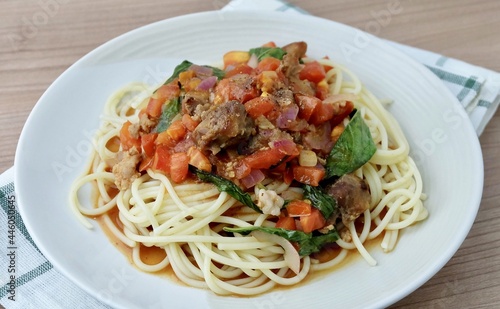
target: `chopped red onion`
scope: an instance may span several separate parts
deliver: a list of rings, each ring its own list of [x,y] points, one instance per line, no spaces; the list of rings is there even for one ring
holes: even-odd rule
[[[294,104],[290,104],[282,110],[276,121],[277,126],[280,128],[288,128],[296,118],[298,114],[299,110],[299,109],[298,105]]]
[[[295,143],[291,140],[287,139],[282,139],[284,140],[281,140],[269,142],[269,146],[272,148],[276,148],[282,152],[287,155],[289,155],[293,154],[297,147]]]
[[[197,88],[197,90],[202,90],[206,91],[210,89],[216,84],[217,78],[216,76],[211,76],[206,78],[201,81]]]
[[[329,122],[325,122],[317,128],[316,132],[309,132],[303,135],[303,141],[305,145],[312,149],[321,150],[328,152],[329,149],[333,144],[330,137],[331,130],[331,126]]]
[[[256,170],[252,170],[249,175],[245,177],[240,180],[243,185],[247,188],[249,188],[253,187],[257,184],[261,182],[265,179],[265,175],[264,174],[261,170],[255,169]]]
[[[194,64],[190,66],[189,70],[193,70],[196,74],[196,76],[200,77],[207,76],[211,76],[213,75],[213,71],[212,68]]]
[[[195,146],[194,140],[191,137],[191,135],[188,135],[185,139],[176,144],[174,148],[174,152],[186,152],[193,146]]]

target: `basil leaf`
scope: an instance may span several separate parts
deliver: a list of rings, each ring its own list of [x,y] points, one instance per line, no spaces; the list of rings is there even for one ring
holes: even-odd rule
[[[248,227],[232,228],[224,227],[225,232],[239,233],[243,235],[247,235],[253,231],[258,230],[266,233],[280,236],[292,242],[296,242],[299,246],[299,250],[298,252],[300,256],[307,256],[315,252],[319,252],[325,244],[332,243],[338,240],[339,236],[335,228],[326,234],[321,234],[305,233],[301,231],[293,230],[289,230],[281,228],[276,228],[256,226],[252,226]]]
[[[179,97],[176,98],[171,100],[170,100],[168,104],[164,106],[158,123],[155,130],[158,134],[166,130],[170,126],[172,121],[176,115],[180,112],[181,108],[181,101]]]
[[[308,185],[303,186],[304,192],[304,196],[303,194],[304,199],[309,199],[311,202],[313,207],[317,208],[321,212],[325,219],[327,219],[331,217],[333,213],[337,210],[337,203],[335,199],[331,196],[327,194],[319,187],[315,187]]]
[[[282,60],[284,55],[287,53],[282,49],[278,47],[260,47],[256,48],[253,48],[249,50],[250,55],[255,54],[257,57],[259,62],[260,61],[265,58],[269,57],[273,57]]]
[[[166,80],[164,84],[168,84],[174,80],[179,77],[179,74],[188,70],[193,64],[193,63],[185,59],[182,63],[176,66],[172,75]],[[211,68],[213,72],[213,75],[217,77],[220,81],[225,75],[225,71],[222,70],[218,68],[206,65],[204,65],[204,67]]]
[[[370,160],[376,150],[376,147],[374,143],[368,127],[362,118],[360,112],[356,110],[356,112],[335,144],[326,161],[326,179],[335,176],[341,176],[353,172]]]
[[[229,180],[214,174],[201,170],[200,170],[193,166],[190,166],[190,170],[201,180],[205,182],[209,182],[214,184],[220,192],[226,192],[234,198],[243,204],[251,208],[257,212],[262,214],[262,210],[252,201],[251,196],[247,193],[241,190],[242,189]]]
[[[209,66],[205,66],[205,67],[209,67],[212,68],[213,72],[213,75],[217,77],[218,81],[219,80],[223,79],[226,73],[225,71],[218,68]]]

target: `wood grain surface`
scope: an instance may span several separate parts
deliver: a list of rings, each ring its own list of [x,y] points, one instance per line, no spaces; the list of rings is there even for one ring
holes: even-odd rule
[[[74,62],[95,48],[109,40],[132,29],[160,20],[189,13],[219,9],[228,4],[228,0],[148,0],[144,1],[128,0],[0,0],[0,173],[13,165],[18,137],[29,114],[39,98],[54,80]],[[309,1],[295,0],[290,2],[317,16],[343,23],[365,30],[378,13],[392,3],[399,3],[402,9],[401,13],[392,16],[389,22],[379,29],[377,36],[436,52],[500,72],[500,0],[469,1],[465,0],[374,0],[342,0],[338,1],[324,0]],[[498,158],[500,150],[500,116],[496,114],[480,138],[484,159],[485,173],[484,192],[479,212],[471,231],[460,249],[441,271],[416,291],[394,305],[393,308],[500,308],[500,162]]]

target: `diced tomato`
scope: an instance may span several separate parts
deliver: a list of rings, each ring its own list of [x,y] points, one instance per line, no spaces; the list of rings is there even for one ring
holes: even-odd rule
[[[166,146],[161,145],[156,148],[153,160],[152,167],[154,170],[159,171],[165,174],[166,175],[170,175],[170,157],[171,157],[169,148]]]
[[[289,217],[296,217],[309,216],[311,213],[311,205],[302,200],[292,200],[286,207],[287,212]]]
[[[316,97],[320,99],[320,100],[324,100],[330,93],[330,88],[328,84],[324,78],[323,80],[318,83],[316,89]]]
[[[286,184],[290,185],[294,179],[293,170],[291,167],[287,167],[286,170],[283,175],[283,180]]]
[[[155,93],[151,97],[146,108],[147,114],[151,116],[156,118],[160,116],[162,112],[162,108],[165,103],[166,102],[174,98],[178,97],[180,93],[180,89],[176,81],[170,83],[166,85],[163,85],[157,89]]]
[[[258,73],[265,71],[274,71],[280,66],[281,62],[279,59],[272,57],[268,57],[263,59],[258,63],[258,64],[256,69]]]
[[[156,99],[152,97],[149,100],[146,110],[147,114],[151,116],[151,117],[159,118],[162,112],[162,108],[165,102],[165,100],[161,99]]]
[[[289,230],[296,230],[296,228],[295,219],[290,217],[280,217],[276,223],[275,227],[277,228],[281,228]]]
[[[293,167],[293,176],[296,181],[313,186],[318,186],[320,181],[322,180],[325,175],[325,171],[324,168],[321,168],[317,166],[316,167],[312,167],[298,166],[298,165]]]
[[[262,45],[262,47],[276,47],[276,46],[275,42],[271,41],[269,42],[268,42]]]
[[[185,136],[187,132],[187,131],[183,124],[181,120],[177,120],[172,123],[166,131],[159,133],[157,138],[155,142],[157,145],[160,144],[167,145],[171,147],[172,147],[178,142],[182,140]]]
[[[314,83],[318,83],[325,78],[326,75],[324,67],[319,62],[315,61],[313,61],[305,64],[303,69],[301,70],[299,74],[299,78],[302,80],[306,79]]]
[[[224,68],[226,68],[230,65],[236,65],[242,63],[247,63],[250,58],[250,56],[249,52],[245,51],[230,51],[223,55]]]
[[[193,146],[189,149],[187,154],[189,158],[189,164],[201,170],[208,171],[206,172],[211,172],[212,168],[212,166],[208,158],[197,148]]]
[[[236,179],[242,179],[249,175],[250,174],[252,170],[251,167],[246,164],[245,161],[241,160],[242,161],[238,161],[235,165],[235,175]]]
[[[170,175],[173,182],[180,183],[182,182],[187,178],[189,166],[189,158],[187,154],[185,153],[175,153],[171,155],[170,162]]]
[[[128,121],[123,124],[123,125],[120,131],[120,142],[122,146],[123,150],[128,150],[134,147],[139,151],[141,151],[141,143],[140,138],[134,138],[131,134],[129,130],[129,127],[133,124],[129,121]]]
[[[269,148],[267,149],[259,150],[244,158],[244,162],[250,167],[254,169],[268,169],[272,166],[280,162],[287,154],[282,153],[278,148]]]
[[[176,79],[176,81],[170,83],[159,87],[153,95],[153,97],[167,101],[177,97],[180,95],[180,89],[178,84]]]
[[[270,169],[271,172],[275,174],[282,174],[286,171],[287,165],[287,160],[281,160],[285,162],[283,162],[277,166]]]
[[[315,230],[320,229],[324,227],[326,223],[326,220],[318,209],[313,207],[311,210],[311,214],[308,216],[304,216],[300,217],[300,224],[303,232],[308,233],[309,233]]]
[[[315,125],[319,125],[333,118],[335,110],[333,104],[327,103],[322,103],[313,114],[310,119],[309,122]]]
[[[195,130],[199,123],[199,122],[194,120],[189,114],[184,114],[181,119],[182,123],[186,128],[187,130],[191,131],[191,132]]]
[[[342,122],[354,109],[354,105],[351,101],[347,101],[344,107],[341,107],[337,114],[332,117],[331,122],[332,127],[336,126]]]
[[[219,82],[215,88],[215,100],[214,100],[216,104],[232,100],[236,100],[242,103],[244,103],[258,96],[259,95],[258,90],[254,87],[248,87],[248,84],[246,84],[249,79],[239,78],[224,78]]]
[[[315,97],[304,95],[297,95],[295,96],[299,107],[299,111],[298,116],[303,119],[307,121],[309,121],[309,120],[313,114],[315,114],[322,104],[321,100]]]
[[[224,78],[229,78],[235,75],[240,74],[246,74],[250,75],[253,73],[254,69],[246,64],[247,63],[243,63],[236,66],[236,67],[228,71],[224,76]]]
[[[155,147],[155,141],[158,135],[157,133],[151,133],[143,135],[142,134],[141,141],[142,148],[147,157],[151,157],[154,155]]]
[[[142,172],[153,166],[154,161],[154,157],[145,157],[140,163],[139,168],[139,172]]]
[[[260,116],[262,115],[266,115],[272,111],[276,106],[276,105],[270,97],[258,97],[253,99],[246,102],[244,106],[247,112],[250,116],[251,117],[255,119]]]

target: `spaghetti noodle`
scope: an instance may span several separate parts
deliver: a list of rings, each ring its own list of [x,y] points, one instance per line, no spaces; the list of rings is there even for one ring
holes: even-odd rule
[[[95,149],[85,173],[74,182],[69,195],[72,209],[84,225],[91,228],[88,217],[102,216],[104,223],[115,237],[132,249],[132,261],[140,270],[153,273],[170,266],[178,279],[189,286],[207,289],[221,295],[254,295],[264,293],[277,285],[293,285],[301,281],[311,272],[327,269],[339,264],[350,250],[358,251],[371,266],[377,264],[362,244],[380,236],[382,249],[388,253],[395,247],[401,230],[427,217],[427,211],[422,202],[425,198],[421,176],[414,162],[409,156],[409,145],[400,127],[381,102],[346,68],[328,59],[315,60],[300,54],[300,64],[286,72],[286,59],[279,59],[278,66],[258,71],[261,60],[254,52],[225,55],[225,78],[216,81],[205,67],[192,66],[174,78],[172,83],[180,86],[181,95],[190,87],[198,90],[206,88],[211,105],[225,104],[218,87],[232,70],[240,69],[235,76],[247,75],[257,82],[257,98],[272,96],[277,90],[272,82],[275,75],[265,72],[277,72],[285,75],[288,89],[306,84],[316,91],[314,97],[320,97],[324,103],[343,107],[353,104],[354,110],[350,110],[325,134],[333,141],[326,146],[331,151],[351,122],[355,111],[366,126],[376,149],[367,162],[348,174],[366,184],[369,195],[368,206],[349,221],[336,210],[337,216],[332,221],[325,217],[321,227],[308,232],[305,220],[317,206],[305,191],[320,187],[318,183],[292,173],[292,180],[285,175],[298,166],[323,169],[322,183],[327,181],[329,171],[322,166],[330,157],[322,151],[323,146],[310,146],[322,136],[319,132],[310,143],[299,144],[297,153],[284,155],[271,167],[251,168],[264,172],[255,184],[248,184],[250,174],[239,177],[233,170],[219,172],[217,180],[231,181],[252,199],[253,207],[248,207],[227,190],[223,190],[215,184],[199,181],[219,167],[211,158],[209,168],[194,159],[192,152],[185,157],[197,168],[182,179],[172,169],[170,176],[160,165],[158,136],[155,143],[156,151],[146,163],[147,152],[144,143],[144,136],[158,129],[159,124],[148,132],[138,132],[142,140],[139,152],[125,151],[123,133],[124,123],[137,124],[145,112],[152,112],[151,102],[160,90],[154,91],[141,84],[131,84],[112,95],[105,105],[99,129],[94,141]],[[305,241],[292,237],[329,237],[337,234],[333,245],[339,248],[336,256],[325,261],[318,258],[316,248],[304,255]],[[216,145],[213,141],[203,140],[193,144],[178,140],[170,146],[169,159],[185,144],[191,148],[203,149],[200,153],[214,155],[229,152],[230,139]],[[293,135],[294,146],[302,139],[285,123],[284,127],[278,122],[282,114],[287,115],[282,106],[278,116],[255,117],[258,134],[273,126]],[[132,162],[134,172],[128,175],[129,183],[117,183],[116,165],[128,157],[140,158]],[[144,246],[161,248],[166,253],[162,260],[152,265],[142,261],[140,251]],[[199,125],[209,111],[196,115],[196,111],[191,111],[193,123],[183,122],[187,107],[183,105],[170,122],[181,121],[189,135],[189,124]],[[325,71],[320,81],[313,75],[294,82],[293,75],[299,74],[297,70],[318,65]],[[96,207],[82,204],[83,188],[92,186],[97,196]],[[311,205],[308,212],[292,216],[290,205],[296,200]],[[282,232],[287,230],[282,224],[279,233],[273,233],[284,217],[296,227],[288,240]],[[236,157],[241,161],[257,152],[279,147],[275,139],[267,146]],[[119,225],[114,222],[109,213],[118,208]],[[278,49],[292,55],[293,50],[268,46],[263,51]],[[244,57],[239,63],[228,63],[231,56]],[[295,132],[302,134],[313,126],[309,123]],[[301,104],[299,115],[292,119],[307,118]],[[163,106],[161,112],[165,113],[166,105],[173,105],[171,97]],[[329,119],[312,129],[317,132],[322,124],[333,120]],[[278,173],[273,170],[278,165],[285,165]],[[244,138],[254,138],[256,133],[252,132]],[[328,198],[331,189],[321,192]],[[258,229],[241,232],[251,227],[263,227]],[[336,182],[340,175],[330,176]],[[326,86],[326,93],[317,94]],[[245,72],[247,65],[252,71]]]

